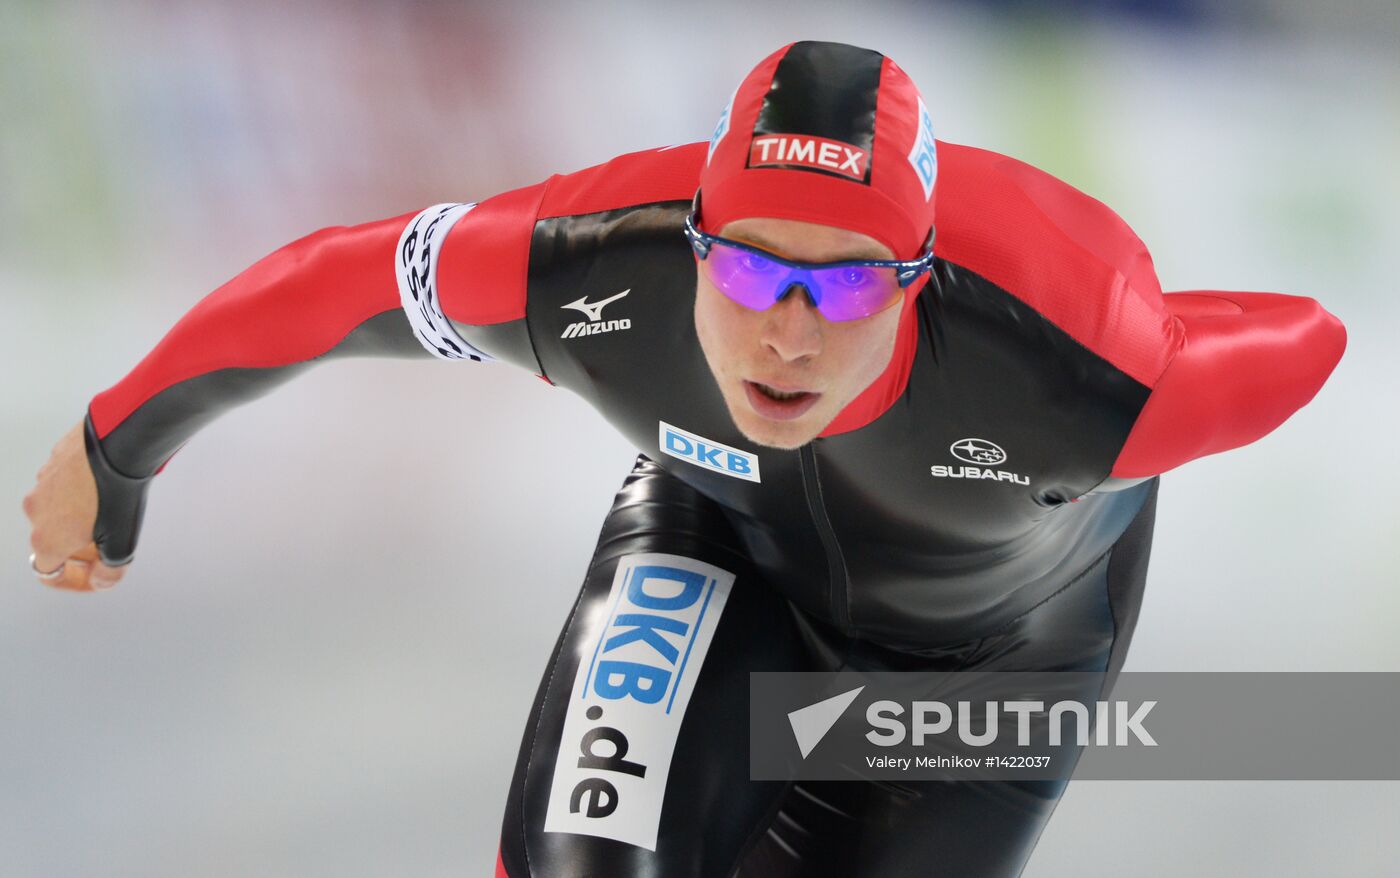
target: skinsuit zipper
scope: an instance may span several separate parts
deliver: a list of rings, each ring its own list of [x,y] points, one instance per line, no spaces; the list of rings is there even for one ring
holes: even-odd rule
[[[848,574],[844,558],[824,505],[813,445],[809,443],[800,448],[799,461],[807,503],[815,524],[826,555],[829,577],[829,601],[833,622],[844,635],[853,636],[850,617]]]

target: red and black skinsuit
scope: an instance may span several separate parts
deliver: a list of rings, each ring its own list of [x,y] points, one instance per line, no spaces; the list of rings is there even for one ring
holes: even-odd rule
[[[198,303],[127,377],[91,400],[86,436],[101,499],[96,538],[107,562],[131,560],[148,482],[200,426],[325,359],[347,356],[431,356],[512,363],[582,396],[641,451],[603,525],[597,550],[544,675],[508,797],[498,876],[1018,875],[1066,782],[759,782],[748,779],[748,672],[857,668],[1102,671],[1105,691],[1122,665],[1142,597],[1160,472],[1261,438],[1316,394],[1346,345],[1343,325],[1311,298],[1263,292],[1161,292],[1147,249],[1110,209],[1040,170],[993,152],[939,141],[936,264],[927,284],[906,294],[894,354],[885,372],[812,442],[792,452],[756,446],[735,429],[694,332],[695,260],[681,231],[706,151],[705,142],[640,152],[469,205],[444,205],[362,226],[325,229],[276,251]],[[616,570],[644,552],[698,560],[734,577],[707,646],[690,656],[690,694],[664,776],[652,847],[620,840],[613,830],[545,831],[555,769],[579,754],[579,742],[562,740],[576,675],[616,620],[607,605]],[[624,731],[634,740],[648,733],[645,721]]]

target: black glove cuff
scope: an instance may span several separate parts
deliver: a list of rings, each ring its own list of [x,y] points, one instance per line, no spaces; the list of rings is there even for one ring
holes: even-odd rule
[[[113,567],[126,565],[132,560],[143,518],[147,489],[154,475],[143,478],[133,478],[118,471],[107,458],[100,442],[89,410],[85,416],[84,429],[87,458],[96,482],[98,499],[98,509],[94,527],[93,538],[103,564]]]

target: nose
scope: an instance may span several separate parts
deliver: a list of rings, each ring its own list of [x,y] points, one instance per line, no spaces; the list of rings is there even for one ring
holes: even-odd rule
[[[777,302],[764,312],[765,319],[761,342],[785,361],[794,361],[814,356],[822,351],[822,317],[811,300],[809,291],[801,284],[791,284]]]

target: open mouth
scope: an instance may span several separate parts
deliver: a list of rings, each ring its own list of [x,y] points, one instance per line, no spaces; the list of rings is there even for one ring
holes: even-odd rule
[[[798,390],[780,390],[765,384],[747,380],[743,382],[751,407],[759,414],[765,417],[780,420],[789,420],[799,417],[812,407],[820,397],[820,393]]]
[[[777,400],[786,400],[798,398],[804,395],[805,391],[792,391],[790,392],[780,391],[765,384],[755,383],[755,386],[765,395]]]

